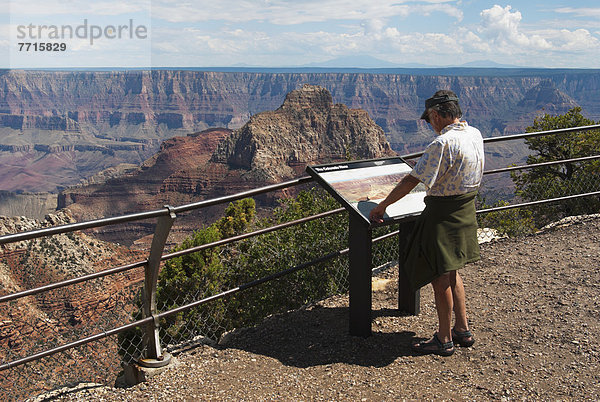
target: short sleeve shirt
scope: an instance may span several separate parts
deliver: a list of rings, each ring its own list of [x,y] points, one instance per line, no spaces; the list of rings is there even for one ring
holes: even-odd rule
[[[445,127],[437,138],[430,143],[410,174],[421,181],[427,188],[426,194],[432,196],[447,196],[464,194],[478,189],[483,175],[484,161],[483,139],[479,130],[462,121]]]

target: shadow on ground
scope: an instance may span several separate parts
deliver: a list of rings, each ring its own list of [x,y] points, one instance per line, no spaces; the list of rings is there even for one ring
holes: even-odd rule
[[[272,316],[257,327],[237,330],[227,335],[220,344],[225,348],[234,348],[274,358],[286,365],[303,368],[336,363],[343,363],[373,367],[382,367],[388,365],[401,356],[415,356],[410,347],[415,340],[415,332],[402,331],[389,333],[373,330],[371,337],[358,337],[349,335],[348,308],[335,308],[315,306],[308,309]],[[402,316],[400,312],[390,309],[373,310],[373,320],[379,317]]]

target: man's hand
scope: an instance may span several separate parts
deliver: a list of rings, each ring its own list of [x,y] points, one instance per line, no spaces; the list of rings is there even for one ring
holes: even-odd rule
[[[371,222],[382,223],[383,221],[383,217],[385,213],[386,207],[381,204],[379,204],[374,208],[372,209],[369,215],[369,218]]]
[[[420,181],[416,178],[409,174],[406,174],[403,178],[389,194],[386,198],[382,201],[370,212],[369,217],[370,221],[377,223],[382,223],[386,208],[403,197],[411,191]]]

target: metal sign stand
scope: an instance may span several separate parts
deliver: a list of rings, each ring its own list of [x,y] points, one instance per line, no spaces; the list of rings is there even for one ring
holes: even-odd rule
[[[415,222],[413,220],[400,223],[398,239],[399,239],[398,284],[398,310],[405,312],[411,315],[419,315],[420,311],[420,290],[413,291],[408,284],[408,281],[404,272],[403,265],[407,240],[414,227]]]
[[[372,230],[370,226],[365,224],[364,220],[349,213],[349,335],[365,337],[371,336],[372,306]],[[398,310],[417,316],[420,312],[420,290],[413,291],[409,286],[402,265],[404,259],[402,254],[408,237],[414,225],[414,221],[400,223],[399,243],[398,292]]]
[[[353,214],[349,214],[349,327],[350,335],[366,337],[371,335],[372,279],[372,230],[364,221]]]
[[[411,290],[405,277],[402,265],[403,255],[407,237],[414,224],[415,215],[421,212],[424,205],[418,193],[402,204],[382,223],[373,224],[369,219],[369,212],[376,204],[368,195],[380,196],[384,190],[410,172],[411,168],[401,157],[337,163],[315,166],[307,166],[306,171],[349,211],[349,329],[350,335],[366,337],[371,335],[372,287],[372,228],[394,224],[400,224],[399,247],[399,280],[398,309],[413,315],[419,314],[420,307],[419,302],[420,292]],[[424,189],[421,196],[425,196]]]

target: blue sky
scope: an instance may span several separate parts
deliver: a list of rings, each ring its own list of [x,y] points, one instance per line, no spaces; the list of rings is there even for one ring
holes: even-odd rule
[[[317,65],[336,58],[372,57],[394,65],[414,65],[449,66],[484,60],[501,64],[531,67],[567,68],[600,68],[600,2],[596,0],[526,0],[504,2],[472,0],[261,0],[225,1],[131,0],[0,0],[3,12],[0,16],[0,49],[5,55],[2,67],[159,67],[264,66],[271,67]],[[33,43],[64,43],[65,50],[39,51]],[[31,43],[29,52],[19,43]]]

